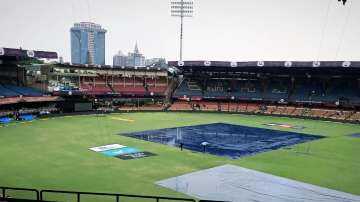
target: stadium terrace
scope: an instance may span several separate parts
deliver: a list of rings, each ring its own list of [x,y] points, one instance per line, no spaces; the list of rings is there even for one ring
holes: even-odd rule
[[[77,111],[77,107],[82,105],[81,110],[89,111],[98,108],[109,108],[109,110],[140,110],[191,111],[214,111],[237,112],[297,116],[314,118],[333,119],[344,121],[359,121],[360,91],[360,61],[252,61],[242,62],[220,61],[168,61],[168,69],[154,66],[142,67],[116,67],[96,65],[87,65],[64,63],[43,63],[40,59],[57,59],[57,52],[27,50],[8,48],[2,48],[0,52],[1,70],[0,102],[3,108],[22,102],[48,106],[59,111],[68,112]]]

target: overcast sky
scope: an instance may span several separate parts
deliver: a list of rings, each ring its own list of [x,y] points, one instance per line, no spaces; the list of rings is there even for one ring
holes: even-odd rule
[[[347,5],[343,6],[335,0],[194,0],[194,17],[185,19],[184,32],[184,60],[234,60],[238,61],[251,60],[360,60],[360,0],[349,0]],[[112,56],[120,50],[126,53],[133,50],[136,41],[138,41],[139,49],[147,58],[156,57],[164,57],[168,60],[177,60],[179,56],[179,27],[180,19],[170,16],[170,0],[0,0],[0,47],[21,47],[25,49],[31,49],[55,51],[67,61],[70,61],[70,28],[74,22],[89,21],[101,24],[108,31],[106,35],[106,64],[112,64]]]

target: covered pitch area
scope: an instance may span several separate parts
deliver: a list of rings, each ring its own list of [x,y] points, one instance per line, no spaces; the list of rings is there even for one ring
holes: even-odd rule
[[[244,126],[224,123],[213,123],[209,124],[205,124],[172,128],[168,128],[156,130],[145,131],[122,134],[126,136],[148,141],[155,142],[167,145],[175,146],[199,152],[206,152],[214,155],[225,156],[232,158],[237,158],[249,155],[253,155],[262,152],[273,150],[322,138],[324,136],[311,135],[307,135],[295,132],[285,131]]]

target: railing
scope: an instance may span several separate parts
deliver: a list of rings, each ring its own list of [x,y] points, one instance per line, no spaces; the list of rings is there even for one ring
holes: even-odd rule
[[[7,192],[7,190],[22,191],[28,192],[32,192],[35,193],[36,199],[37,200],[41,199],[40,198],[40,192],[38,190],[34,189],[22,188],[6,187],[0,187],[1,193],[2,193],[1,197],[6,198]]]
[[[123,201],[122,199],[126,198],[145,199],[152,199],[157,202],[164,201],[180,201],[197,202],[195,199],[183,198],[167,197],[157,196],[135,195],[125,194],[109,193],[87,192],[68,191],[52,190],[40,190],[24,188],[6,187],[0,187],[1,193],[0,199],[9,199],[9,201],[33,201],[44,202],[45,200],[45,193],[66,194],[75,195],[76,197],[76,201],[79,202],[81,201],[81,197],[82,195],[103,196],[113,196],[116,201],[117,202]],[[18,200],[12,196],[10,197],[12,198],[7,198],[7,190],[9,190],[31,192],[35,193],[36,199],[31,200],[19,199]],[[220,202],[222,201],[200,200],[198,202]]]
[[[50,190],[41,190],[39,191],[35,189],[22,188],[6,187],[0,187],[1,193],[0,199],[3,198],[7,198],[7,190],[23,191],[27,192],[31,192],[35,193],[36,199],[34,200],[39,201],[45,201],[45,193],[66,194],[75,195],[76,197],[76,201],[79,202],[81,201],[81,196],[85,195],[96,196],[113,196],[116,202],[120,202],[120,199],[128,198],[147,199],[152,199],[157,202],[164,201],[181,201],[186,202],[184,201],[193,202],[198,202],[194,199],[184,198],[167,197],[157,196],[135,195],[126,194],[110,193],[85,192],[70,191]],[[17,197],[11,196],[10,196],[13,201]]]
[[[146,199],[154,199],[154,201],[159,202],[160,202],[160,200],[182,201],[186,201],[195,202],[197,201],[193,199],[183,198],[179,198],[167,197],[155,196],[135,195],[124,194],[110,193],[106,193],[86,192],[67,191],[51,190],[41,190],[40,193],[40,201],[43,200],[45,200],[45,193],[52,193],[67,194],[76,195],[76,201],[79,202],[81,201],[81,196],[84,195],[103,196],[113,196],[116,201],[116,202],[120,202],[120,199],[123,198],[136,198],[141,199],[139,198]]]

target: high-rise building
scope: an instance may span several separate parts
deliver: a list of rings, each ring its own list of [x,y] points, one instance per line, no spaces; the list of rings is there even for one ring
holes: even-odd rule
[[[129,65],[127,65],[128,59],[129,58],[120,51],[115,55],[113,57],[113,66],[122,66],[124,67]]]
[[[75,64],[88,64],[105,65],[105,34],[107,31],[101,27],[101,25],[90,22],[81,22],[79,23],[75,23],[73,27],[70,29],[71,37],[71,62]]]
[[[137,42],[135,45],[134,51],[133,53],[129,53],[128,57],[129,59],[129,64],[130,62],[129,66],[135,66],[133,67],[140,66],[145,66],[145,58],[140,52],[138,48]]]
[[[145,57],[139,51],[137,43],[135,45],[134,52],[129,52],[127,57],[119,51],[119,53],[113,56],[113,66],[122,66],[137,67],[141,67],[145,66]]]

